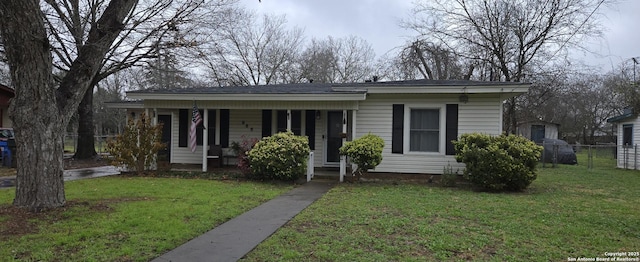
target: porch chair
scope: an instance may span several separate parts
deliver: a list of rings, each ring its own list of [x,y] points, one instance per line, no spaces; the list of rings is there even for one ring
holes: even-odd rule
[[[222,153],[222,147],[219,145],[211,145],[209,149],[207,156],[207,160],[208,162],[207,164],[209,167],[213,167],[217,168],[222,167],[222,160],[223,162]]]

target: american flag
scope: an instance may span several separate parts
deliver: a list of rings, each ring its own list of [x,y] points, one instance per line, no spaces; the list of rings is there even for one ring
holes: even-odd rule
[[[190,138],[189,143],[191,151],[191,152],[195,152],[196,148],[197,140],[197,136],[196,127],[202,122],[202,118],[197,107],[194,102],[192,117],[192,124],[190,128]]]

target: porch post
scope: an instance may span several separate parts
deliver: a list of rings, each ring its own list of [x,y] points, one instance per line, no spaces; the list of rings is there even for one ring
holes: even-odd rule
[[[214,143],[215,145],[219,145],[221,144],[220,133],[221,132],[220,121],[221,113],[220,115],[221,109],[216,109],[218,110],[215,110],[216,117],[215,118],[216,123],[215,124],[215,139]]]
[[[344,177],[346,173],[346,156],[344,155],[340,155],[340,182],[344,182]],[[343,110],[342,118],[343,116],[342,125],[342,133],[346,135],[347,129],[347,110]],[[342,136],[342,142],[343,146],[346,141],[346,137]]]
[[[209,111],[208,109],[204,109],[203,124],[203,134],[202,132],[203,137],[202,142],[203,140],[202,151],[203,149],[202,162],[202,172],[207,172],[207,168],[208,168],[207,164],[208,146],[208,124],[209,116],[208,118]]]
[[[157,108],[153,108],[152,110],[152,114],[151,118],[152,122],[152,126],[153,124],[154,126],[158,124],[158,119]]]
[[[356,139],[357,138],[356,133],[356,118],[357,112],[356,110],[352,110],[352,117],[351,126],[352,124],[351,133],[351,139],[352,141]],[[356,170],[357,166],[356,164],[352,163],[351,166],[352,169],[351,170],[352,175],[354,174],[352,173]]]
[[[291,118],[292,118],[291,115],[291,111],[289,108],[287,111],[287,131],[291,131],[291,125],[292,127]]]

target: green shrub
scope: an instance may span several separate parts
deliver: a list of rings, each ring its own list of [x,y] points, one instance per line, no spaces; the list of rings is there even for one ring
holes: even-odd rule
[[[351,141],[346,142],[339,150],[340,154],[348,156],[351,162],[357,165],[355,172],[358,177],[370,169],[373,169],[381,163],[382,159],[382,151],[384,147],[384,140],[376,135],[370,133],[366,135]]]
[[[535,169],[542,151],[542,147],[521,136],[510,135],[492,136],[474,133],[475,134],[463,134],[454,144],[456,151],[456,160],[466,164],[465,175],[469,180],[473,184],[488,190],[497,191],[517,191],[522,190],[529,186],[536,178]]]
[[[134,172],[139,173],[149,170],[156,161],[156,157],[159,150],[164,149],[166,145],[161,142],[162,128],[162,124],[152,125],[150,120],[143,112],[138,119],[129,119],[128,123],[123,133],[119,135],[113,140],[108,140],[106,150],[112,158],[112,164],[118,166],[124,167]]]
[[[295,136],[292,132],[288,131],[264,138],[255,144],[255,146],[247,154],[249,160],[252,177],[260,179],[294,180],[303,176],[306,174],[307,161],[310,150],[307,137],[299,136]]]

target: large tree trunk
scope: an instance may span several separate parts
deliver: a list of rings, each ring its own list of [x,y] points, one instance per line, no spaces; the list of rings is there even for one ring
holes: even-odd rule
[[[63,181],[63,143],[64,127],[58,114],[52,113],[38,113],[32,112],[33,106],[13,106],[11,111],[13,118],[16,133],[17,153],[17,165],[16,194],[13,204],[18,207],[25,207],[32,211],[36,212],[46,209],[63,206],[65,202],[65,197]],[[37,105],[44,111],[48,111],[44,105]],[[55,105],[48,108],[55,110]]]
[[[78,108],[78,137],[76,151],[74,155],[74,159],[89,159],[94,157],[97,155],[95,148],[93,110],[93,91],[94,87],[93,84],[85,94]]]
[[[36,211],[63,206],[65,202],[63,179],[63,148],[62,137],[72,115],[76,111],[80,101],[91,84],[93,76],[98,72],[107,51],[123,27],[122,21],[138,1],[132,0],[111,0],[98,21],[91,27],[86,45],[81,47],[69,70],[58,85],[53,82],[51,48],[43,19],[44,15],[40,8],[40,0],[0,0],[0,31],[16,94],[10,105],[10,111],[16,135],[17,152],[16,156],[17,168],[15,206],[27,208],[32,211]]]
[[[65,202],[63,182],[62,147],[63,125],[68,122],[61,118],[59,108],[55,102],[56,90],[53,85],[52,76],[52,57],[38,1],[1,1],[0,6],[0,29],[2,33],[6,54],[11,68],[12,80],[16,93],[9,108],[15,131],[17,151],[15,156],[17,165],[16,194],[13,204],[19,207],[26,207],[33,211],[63,206]]]

